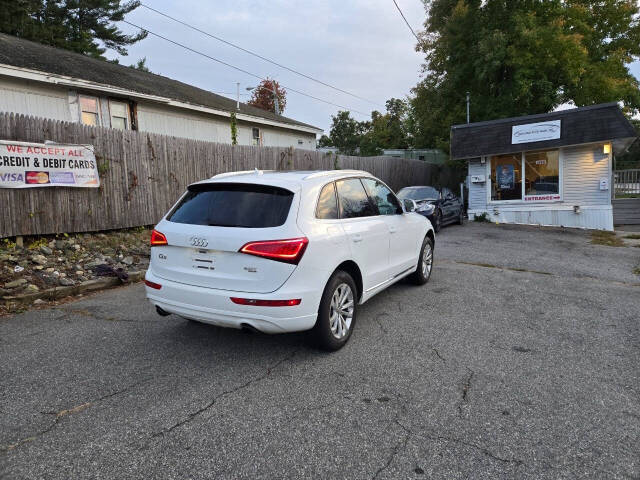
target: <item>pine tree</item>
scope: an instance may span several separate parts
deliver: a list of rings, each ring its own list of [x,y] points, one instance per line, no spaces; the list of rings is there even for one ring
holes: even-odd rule
[[[0,32],[98,58],[104,59],[104,53],[108,50],[114,50],[121,55],[127,55],[127,47],[147,37],[146,30],[133,35],[127,35],[120,31],[115,22],[123,20],[124,16],[140,6],[140,1],[102,0],[0,0]]]

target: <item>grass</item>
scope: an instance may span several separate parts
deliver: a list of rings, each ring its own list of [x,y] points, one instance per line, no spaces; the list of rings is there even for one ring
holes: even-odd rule
[[[632,272],[633,274],[638,275],[640,276],[640,266],[638,267],[636,267]]]
[[[622,239],[617,236],[614,232],[604,231],[594,231],[591,236],[591,242],[592,244],[608,246],[615,247],[622,247],[625,245]]]
[[[616,193],[615,196],[616,199],[623,199],[636,198],[640,198],[640,194],[634,193]]]
[[[483,212],[482,214],[475,214],[473,220],[473,221],[482,223],[489,222],[488,218],[487,217],[487,212]]]
[[[627,235],[624,237],[625,239],[640,240],[640,234],[629,234],[631,235]]]

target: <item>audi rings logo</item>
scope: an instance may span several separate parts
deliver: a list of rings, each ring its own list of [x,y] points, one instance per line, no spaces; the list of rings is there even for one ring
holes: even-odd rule
[[[190,241],[192,246],[196,247],[203,248],[208,246],[208,241],[206,238],[198,237],[192,236],[194,237],[190,237],[189,241]]]

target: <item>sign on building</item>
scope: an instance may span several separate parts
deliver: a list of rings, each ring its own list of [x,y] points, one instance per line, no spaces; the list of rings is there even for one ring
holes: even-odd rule
[[[523,125],[517,125],[512,127],[512,144],[519,144],[559,139],[561,138],[561,120],[560,120],[529,124]]]
[[[96,159],[91,145],[84,145],[39,144],[20,142],[0,141],[0,188],[25,188],[59,186],[72,187],[84,187],[97,188],[100,184]]]

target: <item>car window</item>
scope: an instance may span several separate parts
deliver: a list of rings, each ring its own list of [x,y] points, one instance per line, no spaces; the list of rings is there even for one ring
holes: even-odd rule
[[[316,212],[316,218],[321,219],[338,219],[338,207],[334,183],[331,183],[324,186],[319,196]]]
[[[265,228],[283,225],[287,218],[294,194],[290,191],[279,187],[264,185],[229,183],[210,183],[190,186],[187,193],[173,211],[168,215],[167,220],[172,222],[186,224],[246,228]]]
[[[358,178],[354,178],[337,181],[336,184],[339,200],[340,218],[352,218],[372,216],[377,214],[373,207],[361,182]]]
[[[396,197],[386,185],[374,179],[368,178],[363,178],[362,182],[370,198],[377,207],[380,214],[383,215],[393,215],[402,213],[402,209]]]
[[[398,197],[402,199],[407,198],[418,201],[427,199],[434,200],[439,199],[439,193],[436,188],[430,187],[406,187],[398,192]]]

